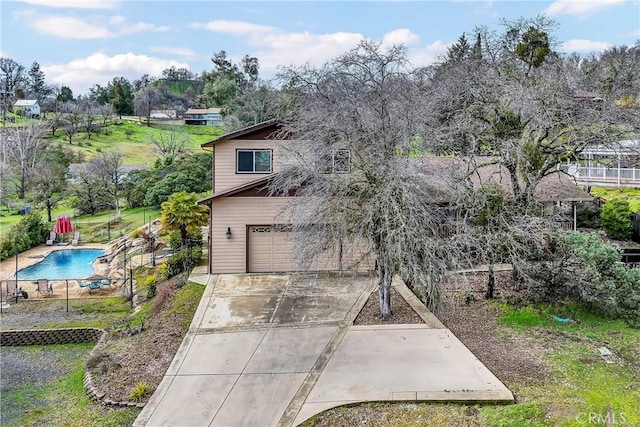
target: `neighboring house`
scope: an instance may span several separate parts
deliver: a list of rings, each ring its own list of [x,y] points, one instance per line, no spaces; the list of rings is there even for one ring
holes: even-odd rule
[[[220,126],[222,125],[222,119],[221,108],[208,108],[206,109],[189,109],[185,112],[184,116],[184,120],[186,125],[197,125]]]
[[[37,100],[19,100],[14,103],[14,108],[20,108],[22,111],[24,116],[28,118],[39,118],[41,111],[40,106]]]
[[[281,142],[269,138],[278,128],[278,121],[269,121],[227,134],[201,146],[213,149],[213,195],[200,200],[199,203],[208,205],[210,210],[209,233],[209,273],[283,272],[300,270],[293,255],[292,239],[286,221],[281,218],[276,219],[281,209],[294,195],[270,197],[265,188],[272,174],[277,173],[285,157]],[[555,205],[563,203],[573,206],[578,202],[592,200],[591,196],[577,187],[565,174],[556,173],[544,178],[535,195],[540,201]],[[424,167],[435,181],[443,179],[443,188],[451,177],[446,171],[458,170],[462,160],[451,157],[426,157],[418,160],[424,162]],[[500,165],[486,164],[478,168],[478,172],[472,181],[477,185],[493,182],[505,187],[509,193],[509,180]],[[316,261],[312,269],[337,271],[350,264],[350,259],[342,259],[342,251],[338,254],[327,254]],[[329,166],[337,173],[348,173],[348,149],[346,153],[339,153]]]
[[[165,110],[151,110],[150,113],[150,118],[155,119],[175,119],[177,118],[177,114],[176,110],[167,109]]]

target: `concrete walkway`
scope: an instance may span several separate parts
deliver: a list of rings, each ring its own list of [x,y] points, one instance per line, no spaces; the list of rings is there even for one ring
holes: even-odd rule
[[[291,426],[329,408],[355,402],[392,400],[477,401],[512,402],[513,397],[510,391],[474,357],[472,353],[422,305],[404,285],[397,283],[396,288],[426,322],[420,325],[353,326],[353,321],[375,287],[374,281],[367,277],[319,277],[279,275],[231,275],[209,276],[195,272],[190,279],[207,285],[191,326],[162,382],[135,422],[135,426]]]

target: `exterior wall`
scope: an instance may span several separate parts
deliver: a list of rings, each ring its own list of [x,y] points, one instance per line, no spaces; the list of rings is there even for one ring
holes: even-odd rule
[[[212,274],[225,273],[246,273],[247,231],[247,225],[272,225],[279,210],[286,198],[264,197],[223,197],[213,200],[211,213],[213,224],[210,237]],[[232,235],[231,239],[227,239],[225,234],[229,226],[231,229]]]
[[[215,174],[215,183],[214,194],[239,185],[264,177],[269,174],[253,174],[249,173],[241,174],[236,174],[236,149],[273,149],[272,158],[272,172],[277,172],[278,168],[278,157],[283,155],[281,149],[279,149],[281,142],[272,140],[228,140],[215,145],[214,168]]]

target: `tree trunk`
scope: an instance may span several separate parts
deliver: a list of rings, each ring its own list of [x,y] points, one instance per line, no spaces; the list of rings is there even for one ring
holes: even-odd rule
[[[46,203],[47,212],[48,222],[52,222],[52,205],[48,200]]]
[[[492,257],[489,259],[488,270],[488,278],[487,289],[485,295],[486,299],[491,299],[494,297],[495,281],[495,276],[494,261]]]
[[[392,275],[388,268],[384,267],[378,266],[378,293],[379,297],[380,311],[382,316],[385,320],[389,318],[391,314],[391,305],[390,288],[392,279]]]

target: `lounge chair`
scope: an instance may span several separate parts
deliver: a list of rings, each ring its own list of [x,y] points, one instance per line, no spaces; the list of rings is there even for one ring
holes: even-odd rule
[[[45,296],[50,296],[54,293],[53,292],[52,286],[47,279],[38,279],[37,283],[37,287],[36,292],[37,290],[38,295]]]
[[[12,297],[16,298],[21,297],[28,300],[28,293],[20,288],[17,280],[6,280],[6,293],[7,297]]]
[[[103,279],[99,282],[100,286],[107,286],[111,287],[111,283],[110,280],[106,279]]]
[[[91,293],[92,290],[96,290],[100,291],[101,289],[101,287],[99,283],[97,282],[91,282],[89,285],[89,292]]]
[[[76,231],[75,233],[74,231],[74,235],[72,240],[71,245],[75,246],[79,244],[78,243],[80,238],[80,232]]]
[[[51,230],[49,237],[49,239],[47,239],[45,244],[48,246],[52,246],[55,242],[56,244],[56,233],[52,231]]]

